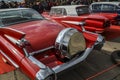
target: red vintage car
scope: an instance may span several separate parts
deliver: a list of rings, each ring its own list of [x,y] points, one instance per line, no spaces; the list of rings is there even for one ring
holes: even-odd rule
[[[85,59],[90,53],[94,48],[100,49],[104,43],[104,39],[101,35],[94,33],[86,31],[80,32],[80,29],[71,28],[67,28],[55,22],[48,20],[47,20],[34,10],[33,9],[25,8],[15,8],[13,9],[1,9],[0,12],[0,55],[2,56],[2,60],[7,64],[9,64],[15,67],[16,68],[18,68],[30,78],[30,79],[35,80],[56,80],[56,74],[73,66],[79,63]],[[0,67],[0,71],[3,70],[4,72],[4,66],[1,70],[1,65]],[[82,25],[85,23],[80,23],[78,24]]]
[[[95,2],[90,5],[90,9],[91,13],[96,14],[96,13],[101,15],[105,16],[110,19],[111,23],[116,25],[120,25],[120,2],[115,1],[117,2],[113,1],[111,2]]]
[[[73,27],[77,28],[75,27],[81,27],[78,25],[71,25],[72,23],[77,22],[85,22],[86,24],[85,23],[84,28],[88,31],[100,33],[103,33],[105,29],[109,27],[110,25],[110,18],[112,17],[106,17],[105,15],[95,14],[90,14],[89,9],[89,7],[85,5],[66,5],[64,6],[53,6],[51,9],[49,14],[44,12],[42,15],[48,19],[52,19],[62,24],[67,27]]]

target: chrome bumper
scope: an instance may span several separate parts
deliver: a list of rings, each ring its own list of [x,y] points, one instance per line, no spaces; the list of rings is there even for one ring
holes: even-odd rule
[[[87,48],[82,55],[77,58],[74,59],[66,63],[65,63],[62,65],[52,68],[55,73],[58,73],[71,67],[79,63],[85,59],[93,49],[93,45],[91,48]]]
[[[79,63],[87,58],[87,57],[94,48],[94,47],[99,46],[100,46],[100,50],[104,43],[104,38],[100,35],[98,35],[98,37],[96,41],[92,47],[86,49],[82,54],[82,55],[76,58],[74,58],[70,61],[63,64],[55,67],[51,69],[56,73],[58,73],[71,67]]]

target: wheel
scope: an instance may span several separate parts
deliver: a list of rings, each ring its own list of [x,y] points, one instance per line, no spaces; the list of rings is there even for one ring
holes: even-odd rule
[[[120,50],[115,50],[117,51],[112,52],[111,57],[112,61],[116,63],[120,63]]]

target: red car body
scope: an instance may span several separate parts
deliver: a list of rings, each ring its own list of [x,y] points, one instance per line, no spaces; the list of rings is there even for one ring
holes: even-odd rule
[[[91,4],[90,4],[89,8],[91,13],[95,14],[93,13],[97,14],[96,13],[104,16],[110,19],[111,23],[115,25],[120,25],[120,15],[119,17],[120,11],[120,2],[117,2],[114,1],[110,2],[95,2]]]
[[[115,24],[117,23],[115,18],[119,15],[115,13],[91,13],[89,12],[89,8],[87,6],[83,5],[68,5],[66,6],[53,6],[51,9],[50,13],[42,13],[44,14],[42,15],[48,19],[52,19],[62,24],[67,27],[69,26],[70,27],[81,27],[78,25],[70,25],[72,24],[67,21],[71,21],[70,22],[72,21],[75,22],[73,21],[78,22],[84,22],[86,23],[85,26],[84,26],[86,30],[99,33],[103,33],[105,30],[105,29],[110,27],[110,24]],[[57,10],[58,10],[58,12],[54,12]],[[61,9],[61,14],[60,12]]]
[[[0,53],[5,60],[10,64],[16,68],[20,68],[19,69],[33,80],[55,80],[56,78],[55,74],[56,74],[73,66],[84,60],[93,49],[96,46],[102,47],[103,43],[104,40],[102,36],[91,32],[85,31],[81,32],[80,28],[75,29],[73,28],[67,28],[62,25],[52,21],[44,19],[44,18],[35,11],[31,9],[23,8],[17,8],[13,9],[6,9],[0,10],[0,12],[2,20],[2,24],[0,28]],[[18,13],[22,13],[22,15],[20,14]],[[76,50],[75,52],[74,50],[75,48]],[[32,14],[32,16],[29,15]],[[79,45],[77,44],[80,43]]]

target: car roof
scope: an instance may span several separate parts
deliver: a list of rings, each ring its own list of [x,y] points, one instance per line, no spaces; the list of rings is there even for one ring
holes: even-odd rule
[[[65,9],[67,13],[67,15],[72,15],[77,16],[78,15],[76,11],[76,7],[83,7],[88,5],[65,5],[63,6],[54,6],[50,9],[55,9],[60,8]]]
[[[111,4],[116,5],[120,5],[120,2],[94,2],[91,4]]]
[[[0,13],[2,11],[7,11],[18,10],[31,9],[29,8],[10,8],[6,9],[0,9]]]

